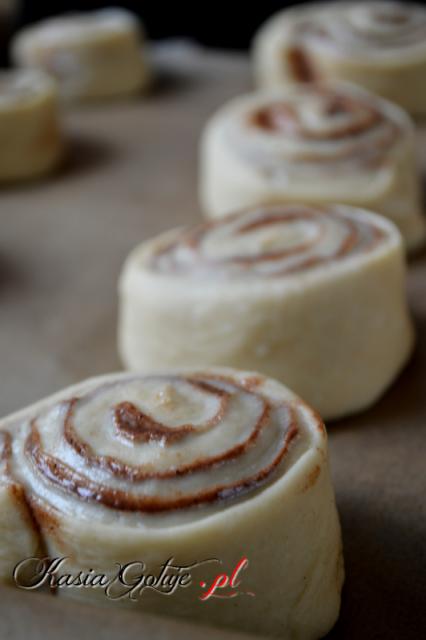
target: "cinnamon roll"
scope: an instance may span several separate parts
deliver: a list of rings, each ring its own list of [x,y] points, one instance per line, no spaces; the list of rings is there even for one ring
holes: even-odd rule
[[[378,212],[395,222],[404,236],[408,249],[416,248],[424,241],[426,228],[421,209],[421,188],[416,166],[414,139],[412,123],[402,110],[352,85],[324,86],[305,85],[287,90],[260,93],[239,97],[219,110],[207,125],[201,142],[201,197],[206,213],[215,217],[246,206],[279,202],[346,203]]]
[[[254,42],[254,58],[257,83],[263,87],[275,87],[301,82],[334,79],[351,81],[399,104],[410,112],[419,115],[426,115],[426,90],[424,80],[426,72],[426,9],[418,3],[373,0],[369,2],[334,2],[310,4],[285,10],[272,17],[261,29]]]
[[[50,78],[41,72],[30,70],[20,70],[16,71],[0,71],[0,182],[31,178],[47,173],[57,165],[62,156],[63,146],[59,123],[56,90]]]
[[[148,81],[147,65],[143,53],[143,34],[141,26],[133,14],[123,9],[109,8],[86,14],[73,14],[51,18],[25,28],[16,35],[11,44],[11,57],[18,66],[41,68],[47,72],[57,81],[61,96],[66,99],[101,98],[134,93],[141,89]]]
[[[94,571],[108,577],[114,576],[118,567],[138,561],[155,577],[157,568],[172,557],[174,566],[189,568],[186,584],[166,597],[167,584],[133,594],[132,606],[282,637],[319,638],[329,630],[338,615],[343,574],[340,531],[327,460],[326,432],[320,419],[305,403],[280,384],[257,374],[223,369],[189,370],[142,375],[118,374],[89,380],[1,421],[0,430],[11,433],[11,473],[26,496],[49,557],[67,558],[66,575]],[[111,582],[103,589],[79,588],[70,584],[57,593],[83,598],[101,598],[123,604],[123,584]],[[247,558],[243,572],[234,583],[218,587],[220,596],[203,603],[207,588],[218,574],[227,576],[242,558]]]
[[[258,370],[283,382],[308,401],[326,419],[339,417],[368,407],[384,392],[408,358],[413,344],[413,331],[404,296],[405,265],[401,239],[397,229],[382,217],[343,205],[323,207],[297,204],[254,207],[243,212],[192,229],[171,231],[137,247],[126,261],[120,283],[119,347],[123,362],[129,369],[146,370],[166,366],[211,364]]]

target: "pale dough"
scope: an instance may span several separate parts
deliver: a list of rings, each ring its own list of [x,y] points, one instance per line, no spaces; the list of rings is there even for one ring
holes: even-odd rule
[[[11,473],[26,495],[50,557],[67,556],[66,573],[92,569],[114,576],[117,564],[142,560],[153,573],[172,555],[175,563],[189,564],[215,558],[221,562],[205,563],[192,571],[193,583],[166,597],[148,590],[132,604],[126,599],[114,603],[147,610],[294,640],[314,640],[326,634],[338,616],[343,575],[341,536],[327,459],[326,431],[320,419],[308,406],[282,385],[253,372],[202,368],[147,375],[119,374],[88,380],[0,421],[0,433],[9,433],[12,440]],[[244,555],[250,562],[242,575],[237,597],[200,602],[201,581],[211,582],[218,573],[229,573]],[[91,588],[63,588],[57,594],[109,602],[102,591]],[[10,540],[0,538],[0,546],[9,551]],[[17,521],[15,534],[20,537],[23,524]],[[2,518],[10,515],[3,503]]]
[[[63,141],[60,128],[56,91],[53,81],[44,73],[33,70],[0,71],[0,182],[6,182],[37,177],[51,171],[61,159],[63,154]]]

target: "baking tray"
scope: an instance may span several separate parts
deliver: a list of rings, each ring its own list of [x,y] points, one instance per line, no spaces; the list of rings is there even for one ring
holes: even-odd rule
[[[134,244],[173,226],[193,223],[200,219],[197,198],[197,143],[205,119],[224,101],[250,87],[249,61],[242,55],[206,52],[185,43],[169,43],[154,50],[157,79],[152,94],[130,100],[67,108],[63,119],[70,150],[67,162],[54,177],[24,186],[12,186],[0,192],[0,412],[2,416],[86,377],[120,368],[116,350],[116,284],[123,260]],[[340,619],[328,638],[356,640],[376,638],[405,640],[424,637],[426,620],[426,257],[424,252],[409,263],[408,295],[418,330],[418,343],[414,357],[395,385],[370,412],[329,425],[331,463],[342,524],[347,575]],[[155,622],[149,617],[134,613],[92,609],[42,594],[28,594],[5,588],[0,590],[0,638],[46,640],[60,633],[62,639],[93,637],[103,623],[103,638],[181,638],[199,637],[199,630],[186,623]],[[419,158],[426,169],[426,128],[419,127]],[[202,631],[206,639],[234,637],[226,632]]]

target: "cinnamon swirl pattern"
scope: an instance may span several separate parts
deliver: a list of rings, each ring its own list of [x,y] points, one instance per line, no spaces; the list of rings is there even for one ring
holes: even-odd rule
[[[320,206],[293,204],[260,206],[184,231],[171,231],[141,245],[132,252],[125,265],[120,282],[119,348],[123,362],[128,368],[140,371],[183,364],[192,366],[221,365],[258,370],[287,384],[316,408],[324,418],[336,418],[369,406],[382,394],[409,356],[413,341],[413,331],[404,296],[405,261],[400,234],[393,225],[381,217],[344,205]]]
[[[0,182],[4,182],[31,178],[47,173],[57,165],[63,154],[63,144],[60,130],[55,87],[49,77],[40,72],[27,70],[9,71],[0,71]]]
[[[254,57],[256,78],[260,87],[278,87],[294,83],[332,79],[351,81],[398,104],[414,114],[421,115],[426,114],[426,89],[424,85],[426,70],[426,9],[418,3],[374,0],[367,2],[335,2],[310,4],[285,10],[272,17],[260,30],[254,42]]]
[[[61,98],[68,99],[102,98],[135,93],[148,83],[148,69],[143,52],[143,31],[136,17],[125,9],[109,8],[86,14],[74,14],[51,18],[25,28],[16,35],[11,44],[11,57],[18,66],[41,68],[52,76],[58,85]]]
[[[203,620],[285,637],[316,638],[326,633],[338,615],[343,574],[339,525],[328,468],[325,428],[317,415],[285,387],[258,374],[223,369],[189,370],[142,375],[120,374],[89,380],[1,421],[0,436],[7,434],[10,473],[28,501],[43,544],[51,557],[68,556],[67,572],[91,568],[103,573],[114,572],[115,564],[141,560],[151,568],[173,556],[175,563],[189,565],[204,561],[190,586],[167,596],[147,592],[133,605]],[[244,579],[256,596],[210,602],[208,607],[200,606],[199,578],[213,577],[246,555],[250,561]],[[96,591],[78,589],[65,591],[77,597],[95,597]],[[16,524],[16,535],[20,535],[21,526]]]
[[[409,249],[415,249],[424,242],[426,230],[421,204],[421,189],[416,165],[413,128],[408,116],[397,107],[350,85],[327,86],[304,85],[284,91],[262,92],[238,98],[221,108],[208,123],[201,140],[201,199],[206,213],[211,217],[220,216],[247,206],[280,202],[345,203],[373,210],[389,218],[400,228]]]

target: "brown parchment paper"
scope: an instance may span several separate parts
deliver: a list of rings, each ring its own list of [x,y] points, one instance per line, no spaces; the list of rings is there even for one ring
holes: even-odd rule
[[[64,124],[69,143],[69,159],[63,168],[53,177],[24,186],[11,186],[0,190],[0,415],[5,415],[80,379],[120,368],[116,352],[116,284],[123,259],[136,243],[170,227],[199,221],[196,187],[197,141],[204,121],[222,102],[250,87],[248,60],[236,55],[204,52],[185,44],[166,45],[156,50],[154,57],[159,76],[152,94],[131,100],[66,108]],[[365,414],[329,426],[331,460],[343,530],[347,577],[340,620],[330,635],[330,639],[419,639],[426,634],[426,253],[410,262],[408,292],[418,331],[418,345],[414,357],[402,376],[376,407]],[[153,622],[149,616],[87,607],[43,595],[2,588],[0,592],[0,640],[43,640],[93,637],[131,639],[196,638],[232,640],[233,634],[167,621]],[[426,135],[419,131],[419,155],[426,170]]]

